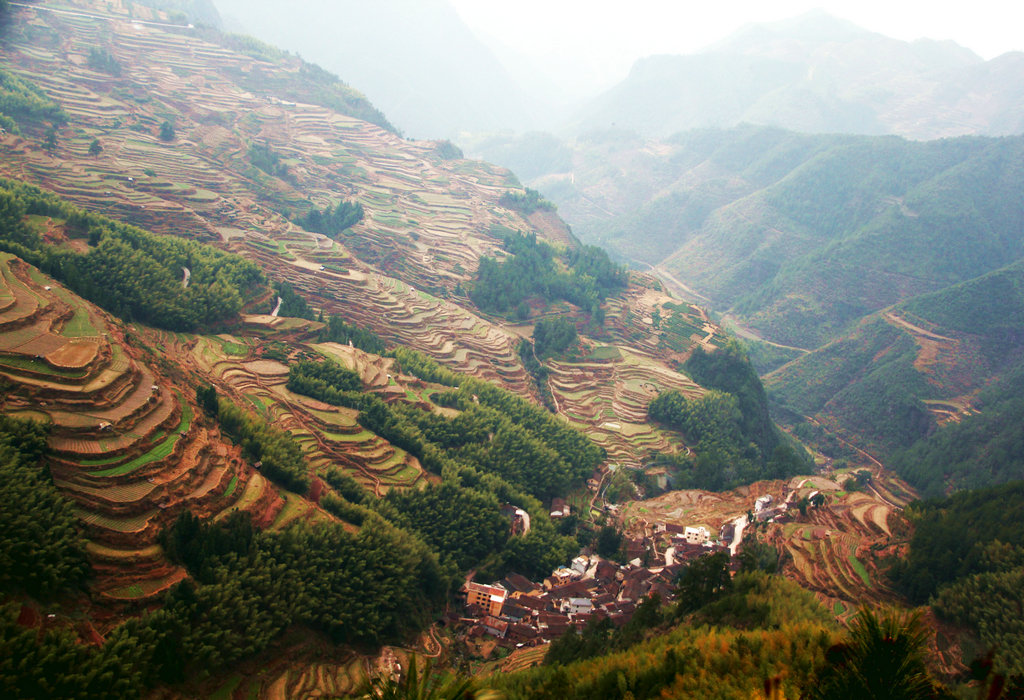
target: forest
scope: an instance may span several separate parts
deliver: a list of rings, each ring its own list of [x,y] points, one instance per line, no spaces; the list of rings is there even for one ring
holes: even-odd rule
[[[443,484],[418,493],[394,494],[378,502],[353,495],[357,492],[337,474],[327,481],[334,487],[336,481],[345,491],[329,504],[340,518],[365,517],[364,504],[398,525],[419,533],[443,558],[463,570],[473,566],[494,573],[514,570],[529,576],[544,575],[579,548],[575,539],[557,534],[539,500],[566,493],[571,486],[579,483],[595,469],[604,455],[587,438],[557,421],[544,410],[512,394],[481,381],[456,375],[420,354],[400,348],[394,353],[405,371],[460,388],[434,395],[438,404],[460,409],[460,414],[452,418],[404,404],[388,404],[357,386],[358,378],[332,361],[295,363],[289,370],[288,389],[328,403],[355,408],[359,424],[415,456],[426,469],[443,477]],[[508,523],[496,515],[501,504],[512,503],[530,512],[533,527],[529,535],[507,539]],[[451,522],[461,522],[460,528],[450,527]]]
[[[0,416],[0,502],[4,503],[0,511],[0,590],[5,594],[21,593],[45,599],[63,591],[77,588],[84,582],[89,570],[85,555],[85,543],[78,529],[78,521],[71,504],[55,487],[42,461],[48,450],[46,442],[47,429],[40,423]]]
[[[339,316],[332,315],[324,319],[326,325],[319,334],[319,342],[334,342],[342,344],[351,344],[355,347],[369,353],[383,355],[386,349],[384,341],[371,330],[363,329],[346,322]]]
[[[36,187],[10,180],[0,180],[0,249],[15,254],[49,274],[83,297],[128,321],[138,321],[174,331],[192,331],[213,326],[235,318],[245,303],[265,291],[265,278],[257,266],[239,256],[188,239],[156,235],[79,209]],[[47,216],[63,222],[69,237],[87,239],[89,252],[79,253],[67,247],[46,243],[25,221],[27,215]],[[186,266],[192,273],[187,288],[183,283],[183,270]]]
[[[738,344],[733,341],[711,354],[698,347],[684,365],[684,371],[710,390],[697,399],[688,399],[679,391],[663,391],[647,406],[650,418],[682,433],[695,452],[695,456],[656,455],[653,461],[673,467],[675,488],[697,488],[720,491],[764,479],[783,478],[807,471],[809,467],[808,456],[779,434],[768,412],[767,396],[759,378]]]
[[[1024,626],[1020,612],[1024,603],[1024,530],[1024,482],[1017,481],[985,489],[959,492],[947,498],[929,500],[914,504],[909,515],[915,526],[908,556],[896,562],[891,571],[896,587],[914,603],[930,603],[941,619],[973,631],[981,656],[993,651],[997,671],[1009,677],[1019,689],[1024,689]]]
[[[891,463],[892,468],[927,497],[939,497],[953,490],[982,488],[1024,478],[1024,444],[1021,439],[1019,427],[1024,421],[1024,364],[1009,372],[999,380],[981,391],[974,405],[978,412],[942,426],[931,435],[908,448],[894,453]]]
[[[265,649],[285,628],[298,623],[320,631],[336,643],[374,646],[402,640],[431,622],[445,599],[451,582],[443,573],[436,558],[421,541],[378,518],[367,521],[355,535],[338,523],[324,523],[315,528],[300,524],[281,532],[254,531],[242,513],[215,524],[200,523],[185,511],[164,538],[171,552],[197,579],[183,581],[169,592],[161,609],[128,620],[108,634],[102,648],[83,646],[67,631],[47,631],[41,636],[16,624],[16,606],[0,608],[0,692],[6,697],[137,698],[156,685],[204,678],[231,663]]]
[[[529,317],[529,308],[526,304],[527,299],[537,297],[547,303],[560,299],[571,303],[590,313],[592,322],[603,325],[601,305],[604,299],[622,289],[628,282],[627,271],[610,261],[605,250],[592,246],[585,246],[578,250],[560,253],[547,243],[538,241],[535,233],[528,236],[509,231],[502,236],[508,256],[502,262],[487,256],[481,258],[476,280],[468,296],[483,311],[502,314],[514,310],[518,318],[523,319]]]
[[[218,400],[216,417],[225,434],[242,447],[244,455],[259,467],[267,477],[287,489],[300,494],[306,494],[310,484],[307,465],[302,450],[289,433],[245,412],[229,400],[222,398]]]
[[[18,133],[18,125],[39,126],[46,122],[59,125],[67,122],[67,115],[59,105],[53,101],[35,84],[0,67],[0,126],[14,133]]]

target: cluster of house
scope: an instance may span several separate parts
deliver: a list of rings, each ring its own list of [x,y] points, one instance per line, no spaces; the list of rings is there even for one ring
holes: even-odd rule
[[[470,637],[494,636],[503,647],[531,646],[557,639],[571,628],[581,630],[593,619],[609,618],[614,625],[623,625],[631,619],[637,605],[645,598],[657,593],[664,602],[674,599],[677,576],[689,562],[705,554],[720,552],[738,553],[733,541],[748,523],[768,521],[782,522],[792,517],[791,510],[799,501],[797,492],[785,488],[779,503],[770,494],[757,498],[749,514],[725,523],[715,535],[706,527],[657,522],[644,523],[642,534],[624,539],[622,547],[628,563],[620,565],[596,556],[579,556],[567,567],[557,569],[541,583],[536,583],[517,573],[489,585],[467,581],[461,589],[466,604],[461,613],[451,613],[448,622],[464,624]],[[510,519],[513,535],[529,531],[529,516],[520,509],[507,505],[502,512]],[[554,520],[570,515],[570,507],[563,499],[555,498],[549,513]],[[815,490],[808,498],[814,506],[821,497]],[[733,555],[732,569],[739,565]]]
[[[607,618],[619,627],[630,620],[638,604],[644,599],[656,594],[665,602],[674,599],[677,576],[690,560],[710,552],[728,551],[727,544],[711,543],[708,529],[701,528],[679,528],[679,533],[671,533],[671,547],[657,556],[657,566],[644,566],[639,555],[623,566],[596,556],[582,555],[574,559],[569,567],[559,568],[541,583],[536,583],[519,574],[511,574],[501,581],[487,585],[469,581],[460,589],[465,597],[465,609],[452,619],[466,626],[469,637],[494,636],[502,646],[532,646],[558,638],[572,628],[581,631],[591,620]],[[645,559],[652,557],[645,538],[634,543],[645,550]],[[632,540],[625,542],[627,552],[633,551]]]

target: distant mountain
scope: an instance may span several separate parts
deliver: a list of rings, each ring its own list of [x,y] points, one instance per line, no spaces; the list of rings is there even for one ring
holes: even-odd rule
[[[245,32],[298,54],[342,76],[354,87],[364,92],[407,135],[418,138],[446,138],[461,130],[486,131],[507,128],[528,128],[533,120],[530,100],[492,52],[473,34],[446,0],[380,0],[370,3],[353,0],[305,0],[283,3],[266,0],[215,0],[222,14],[235,20]]]
[[[731,126],[746,122],[815,133],[895,134],[922,139],[968,134],[1004,135],[1024,132],[1024,54],[1008,54],[987,62],[956,43],[925,40],[906,42],[875,34],[818,10],[784,22],[750,26],[701,53],[682,56],[652,56],[637,62],[627,79],[580,110],[570,127],[576,134],[613,127],[631,129],[647,137],[664,137],[687,129]]]
[[[813,349],[844,333],[863,316],[906,299],[963,282],[996,269],[1024,255],[1021,217],[1024,210],[1024,137],[970,137],[921,143],[893,137],[806,135],[765,127],[747,126],[725,131],[695,131],[661,142],[646,142],[628,134],[610,132],[576,144],[569,177],[550,177],[539,182],[584,241],[601,243],[623,258],[654,267],[688,285],[717,311],[733,315],[774,342]]]
[[[663,141],[647,141],[627,131],[598,132],[576,142],[564,173],[535,180],[585,242],[600,243],[637,266],[651,266],[671,289],[707,304],[750,341],[755,361],[768,373],[765,383],[784,420],[836,460],[863,456],[824,435],[822,428],[890,463],[924,493],[941,494],[946,488],[973,487],[1024,477],[1024,449],[1018,449],[1024,406],[1014,401],[1024,352],[1024,137],[962,137],[918,143],[893,136],[814,135],[748,125],[727,130],[690,131]]]

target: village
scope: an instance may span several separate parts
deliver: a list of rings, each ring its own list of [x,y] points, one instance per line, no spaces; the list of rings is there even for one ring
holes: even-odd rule
[[[762,495],[755,500],[751,511],[725,523],[714,533],[703,525],[692,526],[661,522],[644,523],[644,535],[623,538],[622,551],[628,562],[621,564],[585,551],[539,583],[515,573],[488,584],[467,580],[461,589],[464,606],[460,613],[450,613],[446,621],[451,626],[457,626],[470,641],[490,637],[498,648],[511,649],[535,646],[557,639],[572,629],[579,633],[593,620],[609,619],[617,628],[632,620],[636,607],[646,598],[656,595],[665,603],[675,600],[677,578],[689,563],[703,555],[728,552],[731,572],[735,573],[739,566],[738,555],[744,532],[750,522],[779,522],[789,518],[789,508],[796,505],[797,491],[784,494],[784,500],[775,504],[772,495]],[[556,520],[570,515],[570,507],[557,497],[552,504],[551,517]],[[507,507],[512,518],[512,533],[524,532],[523,511]]]

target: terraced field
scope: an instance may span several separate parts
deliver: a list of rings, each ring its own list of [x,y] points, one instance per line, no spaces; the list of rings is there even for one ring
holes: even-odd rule
[[[158,595],[185,576],[184,571],[168,563],[155,542],[157,533],[185,508],[204,516],[243,506],[262,519],[275,510],[276,492],[267,486],[247,504],[239,505],[239,496],[248,490],[253,474],[235,449],[221,441],[216,428],[204,420],[190,401],[191,388],[179,386],[143,360],[142,352],[125,338],[126,330],[105,314],[10,255],[0,253],[0,278],[2,282],[0,321],[0,377],[10,385],[2,400],[2,412],[50,423],[51,469],[55,484],[74,501],[90,541],[89,551],[96,575],[95,592],[113,601],[142,601]],[[86,324],[97,331],[93,336],[78,335]]]
[[[51,155],[26,138],[8,136],[0,140],[0,172],[43,185],[71,201],[147,227],[153,231],[204,238],[258,259],[273,278],[291,282],[327,311],[372,328],[386,338],[412,346],[461,370],[525,392],[527,385],[508,333],[441,298],[472,277],[481,254],[494,254],[499,241],[488,233],[494,225],[528,232],[530,223],[497,205],[497,199],[515,183],[508,171],[480,162],[441,159],[433,142],[409,142],[377,127],[312,104],[291,104],[242,87],[248,76],[259,73],[267,86],[295,81],[301,66],[296,59],[279,65],[238,54],[188,34],[131,23],[121,0],[92,4],[94,12],[124,19],[105,22],[25,9],[18,14],[23,26],[0,51],[4,59],[60,101],[75,125],[61,131],[58,150]],[[280,214],[314,204],[320,208],[341,199],[358,200],[365,207],[366,219],[346,233],[343,244],[300,229]],[[289,181],[269,176],[253,167],[245,153],[254,142],[268,146],[289,164]],[[118,61],[133,67],[130,77],[115,78],[84,67],[90,48],[104,45]],[[39,53],[33,37],[44,31],[58,32],[58,47]],[[166,118],[174,122],[177,137],[171,144],[159,140],[156,127]],[[102,141],[103,153],[89,157],[86,152],[92,137]]]
[[[893,528],[899,516],[893,506],[868,492],[845,492],[823,480],[794,479],[790,485],[793,502],[817,490],[826,495],[827,504],[819,508],[809,508],[807,517],[799,517],[798,521],[774,526],[769,532],[769,538],[783,555],[785,574],[815,593],[842,619],[855,613],[859,606],[868,603],[889,603],[897,599],[879,568],[884,558],[893,554],[900,541],[893,537]]]
[[[677,452],[685,448],[678,436],[655,427],[647,422],[647,404],[663,390],[677,389],[692,397],[702,395],[704,390],[684,376],[671,370],[656,358],[624,347],[610,346],[596,346],[587,360],[575,362],[551,361],[549,383],[555,402],[561,414],[606,449],[609,461],[636,469],[651,452]]]
[[[195,337],[148,330],[152,342],[160,344],[237,403],[291,434],[303,448],[313,472],[322,474],[329,467],[339,467],[377,495],[384,495],[389,489],[415,487],[433,478],[424,471],[417,459],[360,426],[356,420],[357,411],[330,405],[290,391],[286,388],[288,368],[280,360],[261,358],[265,341],[279,347],[285,338],[293,356],[326,357],[360,373],[365,389],[376,393],[387,402],[400,401],[431,409],[428,394],[446,389],[400,373],[394,367],[394,360],[369,354],[355,348],[335,343],[308,343],[301,340],[321,325],[316,323],[279,324],[283,319],[248,317],[247,327],[259,330],[260,336],[248,338],[248,346],[233,336]],[[310,503],[308,508],[289,496],[283,514],[273,522],[277,528],[295,519],[325,517]]]
[[[132,23],[123,0],[85,2],[96,13],[114,18],[102,21],[18,8],[20,28],[0,50],[4,59],[58,100],[71,117],[51,155],[29,138],[9,135],[0,140],[0,172],[49,187],[73,202],[166,233],[204,239],[253,259],[275,280],[288,282],[315,307],[375,332],[387,341],[415,348],[454,370],[492,381],[525,396],[535,395],[531,382],[516,353],[519,337],[499,319],[482,318],[456,289],[473,278],[480,255],[495,255],[500,241],[490,232],[496,227],[540,234],[561,245],[574,244],[566,229],[550,217],[524,218],[496,204],[515,182],[508,171],[482,162],[441,158],[435,143],[408,141],[372,125],[313,104],[281,101],[272,89],[301,79],[302,67],[296,58],[273,63],[204,41],[198,33]],[[605,339],[621,351],[620,360],[554,364],[550,387],[563,415],[607,448],[611,461],[635,467],[648,452],[682,449],[677,440],[646,424],[644,405],[659,389],[669,387],[697,391],[694,385],[671,369],[697,344],[717,345],[723,336],[698,308],[673,303],[651,276],[635,275],[639,283],[608,304]],[[296,398],[282,395],[277,378],[238,364],[232,355],[211,376],[232,385],[259,412],[296,430],[312,452],[332,454],[374,490],[418,483],[418,465],[371,442],[357,447],[367,455],[358,469],[328,440],[315,438],[310,416],[296,414]],[[343,200],[361,202],[367,216],[336,240],[304,230],[285,216]],[[288,164],[289,176],[277,179],[257,169],[246,154],[254,143],[269,148]],[[98,44],[133,71],[118,78],[88,69],[85,57]],[[210,366],[219,351],[203,340],[196,361]],[[177,137],[169,143],[158,139],[159,123],[172,120]],[[352,426],[333,416],[322,427],[338,436]],[[56,39],[40,52],[37,35],[48,32]],[[86,154],[93,137],[104,145],[99,156]]]

